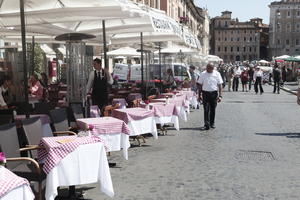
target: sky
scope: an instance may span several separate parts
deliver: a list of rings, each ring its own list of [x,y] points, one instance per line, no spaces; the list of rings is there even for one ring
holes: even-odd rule
[[[269,24],[269,16],[270,10],[268,6],[271,2],[275,1],[276,0],[194,0],[195,4],[203,8],[207,8],[209,12],[210,17],[220,16],[222,11],[227,10],[231,11],[232,13],[232,18],[238,18],[240,22],[249,21],[249,19],[258,17],[263,19],[263,23],[268,24]]]

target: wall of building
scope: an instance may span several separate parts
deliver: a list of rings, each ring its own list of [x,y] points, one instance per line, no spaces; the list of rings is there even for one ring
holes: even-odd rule
[[[262,42],[261,38],[263,32],[267,31],[266,26],[262,24],[262,20],[258,18],[247,22],[240,22],[236,19],[231,19],[231,12],[223,12],[222,16],[214,18],[211,25],[212,31],[212,38],[211,44],[213,47],[211,53],[216,55],[222,58],[224,62],[228,62],[252,60],[258,60],[263,57],[267,57],[267,55],[261,55],[261,49],[265,49],[265,46],[262,46]]]
[[[271,57],[274,57],[287,54],[288,55],[300,55],[300,0],[285,0],[278,2],[274,2],[269,5],[270,9],[270,35],[269,46]]]

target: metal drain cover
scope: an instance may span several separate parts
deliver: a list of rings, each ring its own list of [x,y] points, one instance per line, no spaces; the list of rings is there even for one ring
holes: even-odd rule
[[[275,158],[271,152],[263,151],[244,150],[243,150],[238,150],[237,152],[236,150],[234,157],[236,158],[234,159],[245,161],[271,161],[275,160]]]

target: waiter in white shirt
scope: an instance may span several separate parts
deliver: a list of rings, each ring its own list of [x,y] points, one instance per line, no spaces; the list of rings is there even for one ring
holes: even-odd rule
[[[258,86],[259,84],[260,93],[261,95],[264,91],[262,85],[262,83],[263,71],[257,66],[255,69],[253,77],[254,83],[255,81],[254,88],[257,95],[258,91]]]
[[[222,87],[223,81],[221,76],[219,72],[215,70],[214,69],[214,65],[210,63],[206,66],[206,71],[202,72],[199,77],[198,81],[197,81],[199,89],[199,99],[203,101],[204,113],[204,117],[205,129],[208,130],[211,128],[215,128],[215,113],[216,107],[218,102],[221,102],[222,96]]]
[[[113,79],[107,68],[102,69],[102,64],[101,59],[97,58],[95,59],[94,60],[94,71],[91,71],[89,77],[87,85],[87,94],[91,94],[92,101],[93,105],[98,105],[101,111],[108,103],[108,86],[113,84]]]

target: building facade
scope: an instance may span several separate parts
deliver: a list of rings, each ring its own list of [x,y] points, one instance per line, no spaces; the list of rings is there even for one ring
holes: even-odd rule
[[[156,9],[164,10],[168,16],[172,18],[183,25],[189,28],[193,34],[197,36],[200,42],[204,48],[203,52],[208,52],[207,41],[209,37],[209,29],[207,23],[209,20],[208,13],[207,11],[197,7],[194,3],[194,0],[132,0],[138,3],[142,3]]]
[[[269,5],[270,9],[270,37],[269,42],[270,56],[275,57],[283,55],[291,55],[291,56],[300,54],[300,0],[282,0],[278,2],[273,2]]]
[[[221,16],[213,18],[210,25],[211,37],[210,45],[211,49],[210,53],[218,56],[224,60],[224,62],[247,61],[257,60],[262,59],[267,59],[268,33],[268,25],[262,24],[262,19],[258,18],[251,19],[250,21],[245,22],[241,22],[237,19],[232,19],[231,16],[232,12],[228,11],[224,11]]]

